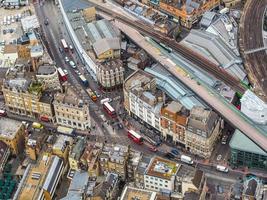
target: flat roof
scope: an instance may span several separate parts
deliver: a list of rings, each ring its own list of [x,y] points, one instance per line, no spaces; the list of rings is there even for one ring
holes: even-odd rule
[[[56,158],[62,161],[61,159],[56,156],[48,156],[44,154],[42,154],[41,158],[36,165],[32,166],[28,172],[28,175],[27,175],[25,180],[19,193],[18,200],[26,200],[33,199],[31,200],[38,199],[38,198],[45,182],[50,169],[55,157]],[[39,176],[39,179],[33,179],[34,176]]]
[[[147,200],[155,200],[156,198],[157,193],[153,191],[137,188],[132,187],[128,186],[126,186],[123,191],[121,196],[121,200],[130,200],[134,199]]]
[[[233,136],[232,136],[231,140],[229,144],[232,149],[235,149],[241,151],[248,152],[261,155],[267,156],[267,153],[264,151],[256,144],[244,134],[240,131],[241,130],[236,129]]]
[[[180,166],[181,165],[177,163],[166,159],[161,158],[156,156],[157,157],[152,158],[152,159],[147,169],[146,174],[146,175],[159,177],[159,178],[171,180],[172,177],[177,173]]]
[[[40,65],[37,72],[37,75],[47,75],[54,74],[56,71],[57,70],[55,66],[54,65],[46,64],[42,64],[44,65]]]
[[[22,125],[23,124],[19,121],[7,118],[0,118],[0,136],[5,138],[12,139],[14,138],[17,132],[20,128]]]

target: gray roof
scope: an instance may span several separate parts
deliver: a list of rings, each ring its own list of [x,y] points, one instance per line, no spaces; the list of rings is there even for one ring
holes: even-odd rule
[[[78,160],[81,156],[85,147],[86,143],[85,139],[80,137],[77,142],[73,148],[71,152],[71,155],[70,156],[76,160]]]
[[[240,131],[241,130],[236,129],[232,138],[229,144],[232,149],[235,149],[241,151],[248,152],[260,155],[267,156],[267,153],[264,151],[257,145],[245,135]]]
[[[54,65],[46,64],[42,64],[44,65],[40,65],[37,72],[37,75],[45,75],[54,74],[56,71],[56,67]]]
[[[105,39],[100,39],[96,41],[93,45],[94,50],[97,56],[101,55],[103,53],[111,49],[116,50],[120,49],[120,39],[118,38],[103,38]]]
[[[234,76],[243,81],[246,77],[246,73],[242,64],[242,60],[241,58],[236,56],[234,52],[224,43],[220,37],[202,30],[196,30],[192,29],[187,37],[181,41],[181,45],[182,44],[188,47],[194,51],[205,57],[214,63],[225,69],[228,72]]]
[[[162,90],[169,96],[174,100],[178,101],[188,109],[191,110],[194,106],[198,106],[207,107],[197,96],[176,78],[160,66],[159,65],[155,65],[150,68],[145,68],[145,71],[155,76],[156,78],[156,83],[158,88]]]
[[[82,172],[76,171],[73,177],[70,185],[68,191],[67,196],[66,196],[60,200],[78,200],[82,199],[82,197],[85,191],[86,191],[87,185],[89,179],[89,175],[88,172]]]
[[[214,20],[215,19],[217,14],[214,12],[208,11],[204,13],[200,22],[200,25],[205,28],[206,28],[211,25],[211,24]]]
[[[91,7],[94,5],[92,4],[88,1],[84,0],[61,0],[64,8],[66,12],[67,11],[71,11],[75,9],[84,9],[90,7]]]

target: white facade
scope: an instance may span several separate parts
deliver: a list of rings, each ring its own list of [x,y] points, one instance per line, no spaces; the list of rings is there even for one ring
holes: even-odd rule
[[[241,99],[241,112],[243,113],[252,120],[256,123],[261,124],[267,124],[267,104],[258,97],[252,92],[249,90],[247,90]]]
[[[138,97],[132,93],[130,91],[129,98],[130,112],[131,112],[137,116],[145,122],[149,124],[153,127],[158,130],[160,130],[160,110],[162,106],[163,103],[161,102],[159,103],[154,107],[151,106]]]
[[[148,175],[144,175],[144,183],[145,189],[147,189],[157,191],[159,192],[163,190],[172,192],[174,189],[175,176],[171,177],[171,179],[166,179],[153,176]]]
[[[54,66],[48,66],[50,70],[49,72],[48,70],[45,72],[37,72],[36,77],[39,82],[44,82],[46,83],[46,87],[50,89],[57,90],[57,89],[61,89],[61,85],[59,79],[57,68]],[[40,67],[44,67],[46,66],[42,66]],[[54,68],[54,70],[51,69]]]

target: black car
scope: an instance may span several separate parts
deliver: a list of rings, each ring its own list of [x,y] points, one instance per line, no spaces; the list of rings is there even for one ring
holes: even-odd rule
[[[49,24],[48,19],[45,19],[44,24],[47,25]]]
[[[164,156],[169,159],[170,159],[170,160],[175,158],[175,156],[174,155],[170,153],[166,153]]]
[[[119,129],[123,129],[123,125],[120,123],[117,124],[118,128]]]

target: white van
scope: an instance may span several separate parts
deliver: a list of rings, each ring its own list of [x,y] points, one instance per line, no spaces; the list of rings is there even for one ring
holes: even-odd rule
[[[229,170],[227,167],[221,165],[217,165],[216,168],[217,170],[223,172],[227,173]]]
[[[191,157],[185,155],[181,155],[181,161],[188,164],[192,165],[194,163]]]

